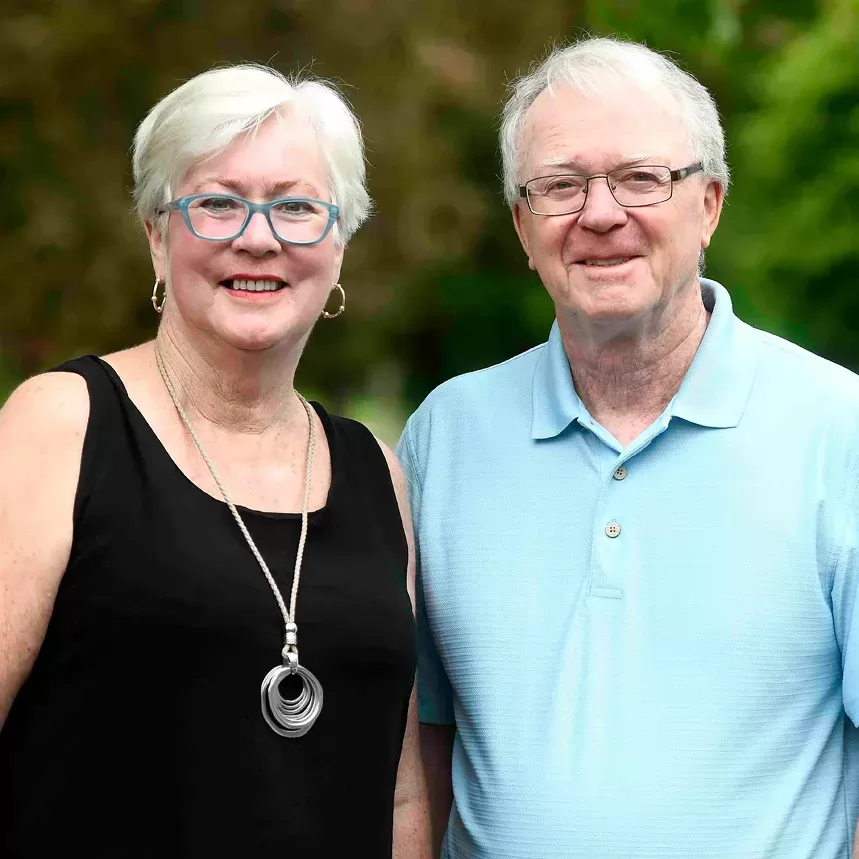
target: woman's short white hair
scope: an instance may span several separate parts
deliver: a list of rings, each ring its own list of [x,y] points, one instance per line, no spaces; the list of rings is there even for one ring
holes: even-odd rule
[[[311,121],[328,168],[330,200],[340,207],[340,215],[333,232],[337,245],[345,245],[370,213],[371,201],[367,191],[363,141],[359,123],[343,96],[330,84],[306,75],[289,78],[270,68],[252,63],[210,70],[195,76],[171,92],[154,106],[137,129],[133,149],[134,197],[140,220],[152,222],[159,231],[164,232],[167,216],[159,211],[171,198],[178,184],[193,165],[222,151],[241,135],[252,133],[268,118],[283,108],[295,106],[304,111]]]
[[[592,38],[588,37],[568,46],[555,48],[546,59],[533,67],[528,73],[510,84],[511,94],[503,110],[500,138],[505,200],[512,207],[519,198],[520,142],[528,110],[539,95],[556,84],[568,85],[587,95],[598,96],[604,84],[618,80],[631,83],[650,95],[677,107],[686,126],[695,159],[703,162],[705,175],[721,184],[727,193],[730,175],[725,156],[725,139],[715,101],[704,86],[666,57],[640,44],[609,38]]]

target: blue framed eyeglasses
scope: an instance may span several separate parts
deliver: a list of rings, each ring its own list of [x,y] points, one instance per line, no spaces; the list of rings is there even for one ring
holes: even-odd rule
[[[339,206],[312,198],[296,197],[281,198],[264,203],[255,203],[239,196],[224,194],[194,194],[171,201],[161,208],[159,212],[178,211],[192,234],[207,241],[232,241],[242,235],[254,214],[263,213],[274,235],[282,242],[297,245],[311,245],[321,242],[328,234],[339,215]]]

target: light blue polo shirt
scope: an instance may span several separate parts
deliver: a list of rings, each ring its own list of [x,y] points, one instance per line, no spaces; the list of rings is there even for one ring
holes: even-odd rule
[[[576,393],[556,324],[547,343],[495,367],[453,379],[433,392],[409,421],[398,449],[411,484],[419,561],[420,719],[458,726],[453,759],[454,802],[443,854],[451,859],[688,859],[739,857],[848,859],[859,801],[859,733],[845,717],[859,722],[859,632],[851,636],[859,560],[859,377],[736,318],[725,288],[703,280],[702,291],[713,318],[678,394],[655,424],[625,449],[590,417]]]

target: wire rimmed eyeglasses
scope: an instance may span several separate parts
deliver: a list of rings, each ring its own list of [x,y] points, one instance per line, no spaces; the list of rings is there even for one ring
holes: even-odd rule
[[[607,173],[588,176],[576,174],[558,174],[534,178],[519,187],[520,197],[526,199],[530,210],[533,214],[551,216],[577,213],[585,206],[590,182],[595,179],[605,179],[611,194],[619,205],[631,208],[655,205],[670,200],[673,193],[673,184],[703,170],[703,162],[697,163],[676,170],[664,165],[638,165],[616,169]]]
[[[307,197],[289,197],[276,199],[265,203],[255,203],[239,196],[226,194],[194,194],[173,200],[161,208],[158,213],[178,210],[190,232],[197,237],[209,241],[231,241],[241,237],[255,213],[262,213],[275,237],[285,243],[297,245],[311,245],[321,242],[329,232],[339,216],[339,207],[334,204]]]

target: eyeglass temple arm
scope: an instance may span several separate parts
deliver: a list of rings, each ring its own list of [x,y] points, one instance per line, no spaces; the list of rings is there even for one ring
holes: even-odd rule
[[[698,163],[676,170],[670,172],[670,177],[672,181],[679,181],[693,174],[703,170],[703,162],[696,162]]]
[[[180,208],[179,204],[175,201],[171,201],[155,209],[155,214],[161,215],[174,210],[178,211]]]

